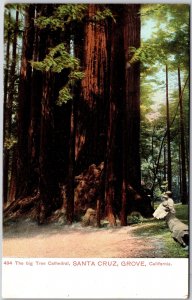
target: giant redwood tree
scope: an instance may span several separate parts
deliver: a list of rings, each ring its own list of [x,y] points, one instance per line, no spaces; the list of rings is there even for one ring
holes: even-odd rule
[[[139,71],[139,63],[129,64],[132,56],[131,47],[138,48],[140,44],[140,5],[112,5],[92,4],[84,5],[70,4],[56,5],[30,4],[25,7],[25,20],[18,100],[18,119],[17,123],[18,141],[14,158],[16,162],[16,199],[5,211],[6,217],[18,210],[21,214],[31,209],[40,223],[46,222],[53,212],[60,208],[64,209],[68,223],[73,223],[75,204],[75,200],[79,196],[75,178],[81,173],[81,184],[85,187],[89,185],[89,189],[83,191],[85,196],[84,202],[88,201],[87,196],[92,194],[94,201],[93,208],[97,209],[97,224],[100,225],[100,216],[106,216],[111,225],[115,225],[117,216],[121,219],[121,225],[127,225],[127,214],[136,209],[144,213],[149,205],[144,199],[140,189],[140,147],[139,136],[140,132]],[[99,172],[93,171],[98,165],[102,166]],[[92,175],[87,175],[91,169]],[[86,184],[83,176],[86,176]]]

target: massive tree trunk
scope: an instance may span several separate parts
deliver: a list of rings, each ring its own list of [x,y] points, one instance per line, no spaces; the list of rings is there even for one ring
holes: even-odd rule
[[[23,204],[30,207],[39,201],[38,219],[40,224],[45,222],[56,208],[60,208],[63,203],[59,194],[61,186],[66,185],[66,197],[65,206],[68,223],[72,223],[74,211],[74,177],[89,168],[91,164],[100,165],[104,160],[104,170],[99,182],[95,182],[93,187],[96,191],[93,197],[97,208],[97,225],[100,226],[100,220],[104,210],[111,225],[116,225],[116,215],[121,215],[121,225],[127,225],[127,213],[140,207],[137,203],[142,197],[136,192],[140,190],[140,167],[139,144],[140,117],[139,108],[139,64],[129,65],[130,56],[129,47],[139,47],[140,39],[140,32],[139,5],[109,5],[117,21],[107,19],[97,23],[92,18],[98,9],[105,7],[97,4],[89,4],[88,9],[88,17],[83,29],[82,24],[76,33],[75,42],[78,57],[81,58],[85,76],[81,84],[81,91],[75,89],[73,103],[69,103],[62,107],[56,107],[55,101],[58,95],[59,89],[67,82],[68,70],[64,70],[59,74],[54,74],[50,71],[41,73],[31,68],[29,60],[42,60],[49,49],[62,41],[69,45],[71,31],[57,33],[46,30],[42,31],[34,27],[34,22],[38,9],[36,5],[29,5],[27,11],[23,45],[19,99],[17,165],[16,199],[13,210],[18,209],[23,212],[21,197],[24,197]],[[48,17],[52,12],[53,6],[40,6]],[[11,208],[6,210],[6,214],[11,213]],[[91,191],[89,197],[93,196]]]
[[[110,87],[108,115],[107,134],[107,143],[105,165],[105,192],[106,214],[110,225],[116,225],[116,214],[119,212],[117,207],[120,201],[120,197],[118,191],[120,190],[122,175],[122,168],[121,164],[122,156],[121,136],[122,132],[120,126],[121,126],[120,113],[122,110],[122,104],[124,96],[124,82],[125,77],[124,70],[124,55],[123,32],[123,21],[122,19],[123,5],[117,5],[113,8],[111,5],[112,12],[116,17],[116,23],[112,22],[110,29],[109,27],[108,40],[109,44],[108,49],[110,49],[109,55],[110,59],[109,65],[110,67]]]
[[[126,196],[126,194],[128,183],[136,190],[140,190],[141,179],[140,168],[140,70],[138,62],[132,65],[128,62],[131,60],[132,54],[129,47],[139,48],[140,44],[140,18],[139,13],[140,5],[132,5],[124,5],[123,18],[124,22],[123,23],[124,52],[125,62],[124,60],[125,84],[125,94],[123,106],[123,111],[124,127],[122,131],[123,137],[123,161],[122,200],[121,221],[121,225],[127,225],[127,213],[126,206],[129,205],[129,198],[130,196],[128,192]]]
[[[40,182],[39,186],[41,203],[40,204],[39,219],[39,223],[44,223],[47,217],[52,211],[52,205],[54,201],[56,185],[56,174],[54,174],[55,170],[54,165],[55,167],[54,154],[54,129],[53,106],[53,101],[52,84],[49,83],[53,80],[50,72],[45,74],[43,85],[43,94],[41,106],[41,114],[40,137],[40,145],[39,168],[39,176]]]
[[[99,163],[104,160],[104,151],[106,139],[105,125],[107,100],[106,96],[107,90],[108,73],[107,64],[106,31],[106,21],[95,23],[92,19],[97,10],[102,9],[102,5],[92,4],[88,4],[88,18],[82,33],[84,36],[81,55],[82,57],[82,65],[85,75],[81,84],[81,96],[79,100],[77,100],[77,123],[75,143],[76,175],[93,163]]]
[[[84,27],[78,29],[79,33],[75,39],[76,51],[77,55],[82,61],[82,65],[85,75],[81,83],[81,90],[79,100],[76,96],[75,103],[76,121],[75,144],[75,174],[77,175],[93,164],[99,164],[105,159],[106,139],[107,123],[106,123],[108,104],[109,106],[109,78],[110,62],[109,57],[111,45],[107,44],[108,24],[107,20],[97,22],[92,19],[98,10],[103,11],[104,5],[90,4],[88,6],[87,22],[85,22]],[[100,221],[100,214],[103,207],[103,191],[101,188],[97,200],[97,222],[99,227]],[[84,36],[84,39],[78,37]]]
[[[134,47],[138,48],[140,45],[140,26],[139,5],[116,5],[114,8],[110,6],[116,18],[116,23],[112,25],[111,38],[111,59],[110,94],[109,114],[108,133],[108,138],[106,162],[106,191],[105,195],[108,218],[112,221],[109,222],[114,225],[114,216],[115,212],[111,210],[111,206],[118,213],[121,209],[121,225],[126,225],[128,209],[131,210],[131,202],[134,198],[129,194],[133,189],[140,190],[140,104],[139,93],[140,77],[139,62],[131,66],[129,62],[132,55],[130,51],[130,47]]]
[[[18,129],[17,164],[17,170],[16,187],[17,189],[16,194],[16,198],[25,197],[30,189],[29,186],[29,168],[28,161],[29,163],[28,150],[28,130],[30,122],[30,108],[31,88],[32,70],[31,66],[29,62],[33,57],[33,48],[32,46],[34,42],[34,28],[35,6],[30,4],[25,11],[25,28],[23,38],[23,46],[21,62],[20,80],[19,87],[18,117]]]
[[[131,47],[139,48],[140,46],[140,5],[131,4],[129,5],[124,5],[124,42],[125,60],[126,58],[124,69],[125,67],[125,102],[124,106],[126,113],[126,128],[124,129],[124,133],[127,139],[127,149],[124,150],[127,151],[126,158],[127,156],[127,179],[130,184],[135,188],[139,189],[141,184],[140,163],[140,67],[139,62],[130,65],[129,61],[132,55],[130,48]]]

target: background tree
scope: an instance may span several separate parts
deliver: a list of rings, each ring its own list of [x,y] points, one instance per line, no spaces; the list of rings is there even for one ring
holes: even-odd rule
[[[160,4],[158,5],[142,5],[142,20],[145,22],[150,19],[152,26],[152,34],[150,38],[143,39],[141,47],[135,54],[134,58],[137,59],[137,55],[143,62],[143,68],[148,78],[152,80],[158,75],[159,78],[165,77],[161,71],[157,67],[157,62],[163,64],[167,63],[168,64],[170,80],[169,79],[170,100],[169,104],[171,109],[173,98],[178,104],[179,98],[177,95],[177,100],[170,94],[177,90],[177,73],[178,65],[182,64],[182,67],[184,72],[182,78],[183,86],[184,87],[183,94],[187,95],[187,87],[188,83],[186,82],[188,74],[189,58],[188,49],[189,51],[189,7],[186,5],[170,5]],[[170,113],[170,122],[174,119],[170,129],[172,131],[175,127],[178,120],[177,115],[178,111],[176,105],[175,111]],[[160,90],[161,88],[165,89],[165,80],[162,84],[158,83],[160,89],[156,93],[157,84],[153,84],[154,96],[152,95],[153,98],[161,96],[162,92]],[[171,132],[171,148],[174,149],[176,136]],[[188,114],[186,114],[185,117],[187,128],[189,123]],[[179,178],[174,172],[171,179],[175,182],[175,177]],[[179,159],[179,156],[174,153],[171,158],[175,157]],[[188,134],[185,130],[185,139],[188,140]],[[186,110],[188,101],[186,96],[185,100],[186,102]],[[172,164],[174,170],[178,169]],[[175,184],[174,182],[173,188],[175,191]],[[184,14],[181,17],[180,11]],[[151,68],[152,64],[154,68]],[[157,171],[161,173],[161,170]],[[175,158],[174,159],[175,164]]]
[[[13,154],[16,140],[14,131],[15,121],[13,117],[15,113],[15,109],[14,107],[15,103],[15,99],[17,91],[18,75],[17,63],[18,49],[18,38],[20,35],[19,7],[13,5],[9,5],[6,9],[5,20],[5,31],[6,55],[6,62],[4,76],[5,74],[4,81],[4,162],[3,182],[4,184],[3,192],[4,196],[4,203],[6,204],[9,197],[8,193],[8,189],[10,185],[9,179],[11,172],[11,157]]]

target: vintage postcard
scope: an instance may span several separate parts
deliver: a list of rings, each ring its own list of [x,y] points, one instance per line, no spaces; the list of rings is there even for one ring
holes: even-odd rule
[[[7,1],[2,4],[3,50],[2,106],[3,116],[2,133],[3,178],[2,217],[3,221],[2,294],[3,299],[25,298],[64,299],[70,298],[141,299],[187,299],[189,295],[189,211],[190,77],[190,3],[149,3],[79,2]]]

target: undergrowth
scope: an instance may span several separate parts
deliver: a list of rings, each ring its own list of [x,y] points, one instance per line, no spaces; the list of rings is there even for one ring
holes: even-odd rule
[[[161,240],[164,246],[162,252],[163,250],[163,255],[161,256],[168,258],[187,258],[189,254],[188,252],[189,251],[184,248],[172,238],[172,235],[165,221],[163,220],[159,220],[153,218],[149,219],[143,219],[142,223],[137,225],[134,229],[134,233],[139,236],[150,237],[155,237]],[[189,219],[188,216],[188,205],[177,204],[175,205],[176,213],[176,217],[178,218],[183,222],[187,224]]]

